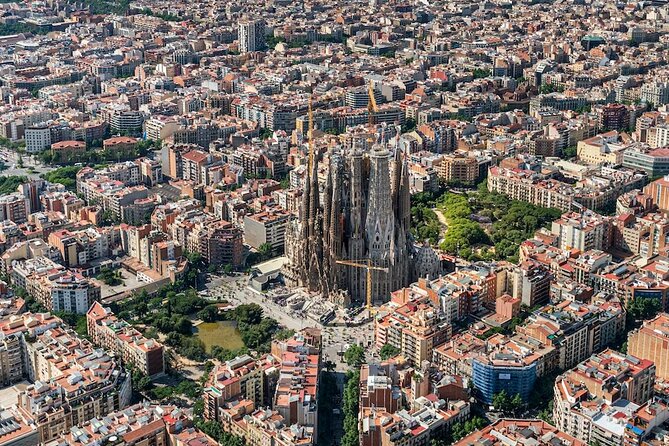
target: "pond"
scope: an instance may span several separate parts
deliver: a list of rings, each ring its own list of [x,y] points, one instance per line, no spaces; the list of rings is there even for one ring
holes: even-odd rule
[[[233,350],[243,348],[244,344],[240,334],[236,327],[236,322],[232,321],[218,321],[220,322],[202,323],[197,325],[194,329],[194,334],[203,341],[206,347],[207,351],[211,351],[212,346],[217,345],[226,349]]]

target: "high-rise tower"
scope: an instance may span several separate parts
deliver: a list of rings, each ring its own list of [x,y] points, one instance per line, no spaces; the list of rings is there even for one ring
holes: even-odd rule
[[[264,50],[266,44],[265,35],[265,22],[262,20],[253,20],[247,19],[239,22],[238,32],[239,50],[242,53]]]

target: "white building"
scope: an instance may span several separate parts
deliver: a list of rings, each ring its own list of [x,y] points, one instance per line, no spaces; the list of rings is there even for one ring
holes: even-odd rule
[[[38,153],[51,147],[51,136],[50,129],[46,126],[33,126],[25,129],[26,153]]]
[[[241,53],[244,53],[256,51],[264,49],[265,45],[265,24],[263,20],[246,20],[239,23],[238,37],[239,39],[239,49]]]

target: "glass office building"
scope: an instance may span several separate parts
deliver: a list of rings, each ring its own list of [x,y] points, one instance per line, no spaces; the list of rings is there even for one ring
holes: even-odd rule
[[[482,400],[488,404],[492,404],[493,396],[503,390],[512,397],[516,394],[520,394],[524,401],[528,401],[536,379],[536,361],[529,364],[525,364],[513,355],[498,354],[491,358],[475,358],[473,362],[473,379],[475,387],[480,393]]]

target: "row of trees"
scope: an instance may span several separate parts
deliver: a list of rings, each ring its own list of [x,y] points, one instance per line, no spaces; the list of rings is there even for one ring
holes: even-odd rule
[[[344,428],[344,434],[341,441],[342,446],[359,446],[358,418],[359,406],[359,391],[360,369],[357,367],[352,371],[347,372],[343,398]]]
[[[28,181],[27,177],[23,176],[0,176],[0,195],[4,195],[12,193],[17,191],[18,186]]]
[[[13,21],[7,21],[0,24],[0,36],[5,36],[23,33],[40,34],[45,34],[51,31],[51,26],[40,26],[28,23],[21,21],[11,22]]]

